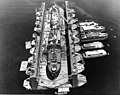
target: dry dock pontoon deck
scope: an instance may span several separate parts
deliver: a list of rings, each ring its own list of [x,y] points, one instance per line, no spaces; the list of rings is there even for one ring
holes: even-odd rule
[[[85,84],[87,81],[85,76],[80,73],[85,69],[84,66],[85,62],[84,58],[88,57],[84,55],[89,55],[89,51],[82,54],[80,52],[81,50],[86,49],[86,50],[92,47],[97,48],[102,48],[103,44],[100,42],[95,42],[87,44],[83,44],[82,42],[87,41],[87,42],[92,41],[87,37],[94,37],[94,38],[93,42],[95,39],[99,40],[99,35],[102,39],[106,39],[107,38],[100,36],[103,35],[99,32],[91,32],[87,34],[81,30],[78,22],[78,18],[75,18],[75,10],[71,8],[70,9],[69,1],[65,1],[64,6],[65,4],[65,8],[63,8],[56,4],[54,4],[50,7],[46,9],[46,5],[43,1],[40,8],[36,9],[36,18],[34,31],[35,31],[32,36],[33,36],[34,40],[32,41],[28,41],[24,44],[26,44],[26,49],[30,49],[30,52],[32,56],[28,58],[28,61],[22,61],[20,69],[20,71],[26,71],[26,74],[30,76],[30,77],[25,80],[24,81],[23,85],[26,89],[31,90],[41,90],[54,89],[58,89],[58,93],[57,91],[56,94],[67,94],[68,91],[69,93],[70,88],[79,87]],[[91,24],[86,22],[80,25],[83,26],[86,24]],[[98,25],[96,26],[100,28],[97,30],[101,29]],[[107,32],[106,35],[108,35]],[[78,30],[79,27],[79,32]]]

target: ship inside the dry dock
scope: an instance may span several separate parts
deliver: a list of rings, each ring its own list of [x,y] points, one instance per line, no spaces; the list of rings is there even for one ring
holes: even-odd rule
[[[31,57],[29,57],[27,61],[22,61],[20,69],[20,71],[25,71],[27,75],[31,76],[24,80],[23,86],[27,89],[30,90],[40,90],[55,89],[58,91],[54,93],[57,94],[66,94],[70,91],[70,87],[71,88],[79,87],[83,85],[87,82],[86,76],[80,73],[85,69],[84,64],[85,66],[85,60],[83,59],[90,58],[103,57],[108,54],[107,53],[104,49],[103,50],[104,46],[100,41],[108,38],[108,34],[106,33],[105,32],[105,27],[100,25],[94,21],[90,21],[80,22],[77,17],[76,19],[76,14],[74,9],[70,7],[69,1],[64,1],[65,8],[63,8],[55,3],[51,7],[47,8],[46,7],[46,3],[44,2],[41,3],[41,7],[37,8],[36,8],[35,12],[36,18],[33,36],[34,40],[25,42],[26,48],[26,49],[30,49]]]

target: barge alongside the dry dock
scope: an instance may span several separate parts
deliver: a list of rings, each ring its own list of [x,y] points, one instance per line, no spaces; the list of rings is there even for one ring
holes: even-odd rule
[[[43,1],[40,8],[36,9],[36,19],[34,31],[33,36],[34,40],[26,42],[26,49],[30,49],[30,53],[33,55],[27,60],[29,61],[22,61],[20,69],[20,71],[26,71],[26,74],[30,76],[30,77],[25,80],[24,81],[23,85],[26,89],[33,90],[41,90],[54,89],[58,89],[58,93],[57,91],[56,94],[67,94],[68,91],[69,93],[69,88],[79,87],[85,84],[87,81],[85,76],[80,73],[85,69],[84,67],[85,63],[84,57],[85,58],[89,58],[89,54],[92,54],[91,57],[92,58],[93,53],[97,55],[95,56],[101,56],[95,51],[87,52],[87,51],[81,55],[80,51],[84,49],[86,50],[89,49],[93,49],[97,48],[98,49],[103,47],[104,45],[100,42],[95,42],[87,44],[86,44],[82,42],[86,42],[98,40],[102,40],[107,39],[108,35],[107,33],[101,33],[105,28],[104,28],[96,23],[85,22],[85,23],[78,24],[78,20],[75,16],[75,10],[70,8],[69,1],[65,1],[65,9],[56,4],[54,4],[49,8],[46,9],[46,5]],[[97,25],[97,27],[93,29],[90,27],[91,28],[86,31],[83,26],[85,25],[93,25],[93,26]],[[92,30],[100,30],[101,32],[93,32]],[[84,28],[82,31],[81,27]],[[97,51],[101,51],[102,50],[97,50]],[[78,30],[79,27],[79,32]],[[90,30],[89,32],[87,31]]]
[[[88,49],[92,49],[103,48],[104,46],[101,42],[97,41],[98,42],[93,42],[84,44],[80,47],[83,47],[81,48],[85,50]]]
[[[108,34],[106,33],[92,32],[85,34],[81,34],[81,42],[85,42],[94,41],[104,40],[108,38]]]

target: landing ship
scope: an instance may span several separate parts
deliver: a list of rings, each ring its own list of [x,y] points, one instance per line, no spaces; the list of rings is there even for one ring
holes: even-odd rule
[[[23,86],[28,90],[42,90],[55,89],[55,94],[66,94],[70,91],[70,87],[71,88],[79,87],[83,85],[87,82],[86,77],[85,75],[81,74],[84,69],[85,62],[84,58],[90,58],[95,56],[96,53],[97,54],[99,58],[98,52],[92,51],[92,53],[89,51],[82,54],[80,51],[84,49],[86,50],[90,48],[94,49],[98,49],[104,47],[102,46],[104,45],[100,46],[100,43],[91,43],[86,45],[82,43],[86,41],[91,41],[91,39],[93,39],[92,41],[97,40],[101,40],[97,38],[101,38],[102,40],[106,39],[108,34],[107,33],[95,32],[89,31],[89,34],[84,31],[82,31],[80,26],[79,25],[79,19],[75,17],[75,10],[71,8],[70,7],[69,1],[65,1],[64,6],[65,4],[65,8],[63,8],[55,3],[51,7],[47,8],[46,7],[46,3],[44,2],[41,3],[41,7],[37,9],[36,10],[36,18],[34,32],[32,36],[33,36],[34,40],[32,41],[28,41],[24,44],[26,44],[26,49],[30,49],[31,57],[29,57],[27,61],[22,61],[20,69],[20,71],[25,71],[28,76],[31,76],[24,80]],[[101,29],[97,24],[97,27],[93,29],[93,30],[97,28],[97,30]],[[83,27],[85,23],[88,24],[90,22],[86,22],[82,25]],[[84,48],[80,45],[83,44]],[[91,55],[91,57],[87,56]],[[102,51],[104,51],[103,48]]]

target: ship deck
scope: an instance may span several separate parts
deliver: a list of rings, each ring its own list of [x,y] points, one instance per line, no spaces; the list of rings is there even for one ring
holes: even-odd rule
[[[40,66],[40,71],[39,69],[40,73],[39,76],[38,87],[39,89],[39,86],[48,87],[52,88],[56,86],[58,86],[62,83],[63,84],[67,82],[68,82],[68,71],[67,73],[68,70],[67,65],[67,61],[61,61],[61,69],[59,75],[55,80],[51,80],[47,77],[46,70],[47,63],[45,62],[41,63]]]
[[[68,82],[68,73],[67,58],[66,45],[64,45],[61,47],[65,50],[63,52],[64,54],[63,55],[65,56],[61,57],[61,69],[59,74],[57,78],[53,80],[50,80],[47,75],[47,71],[46,68],[48,63],[46,62],[48,61],[40,62],[39,63],[38,72],[39,70],[37,78],[38,80],[38,89],[42,87],[40,86],[45,87],[52,88],[59,87],[59,86]],[[59,7],[59,8],[61,15],[64,15],[64,10],[63,9]],[[63,18],[61,18],[60,20],[60,24],[62,21],[62,25],[65,26],[65,23]],[[65,36],[61,33],[61,37],[64,37],[65,40]],[[57,30],[61,32],[61,30],[64,30],[62,28],[59,30]],[[43,29],[43,32],[45,32],[45,29]],[[42,27],[45,28],[45,27],[46,26]],[[61,43],[62,45],[62,40]],[[43,36],[44,38],[44,35]]]

